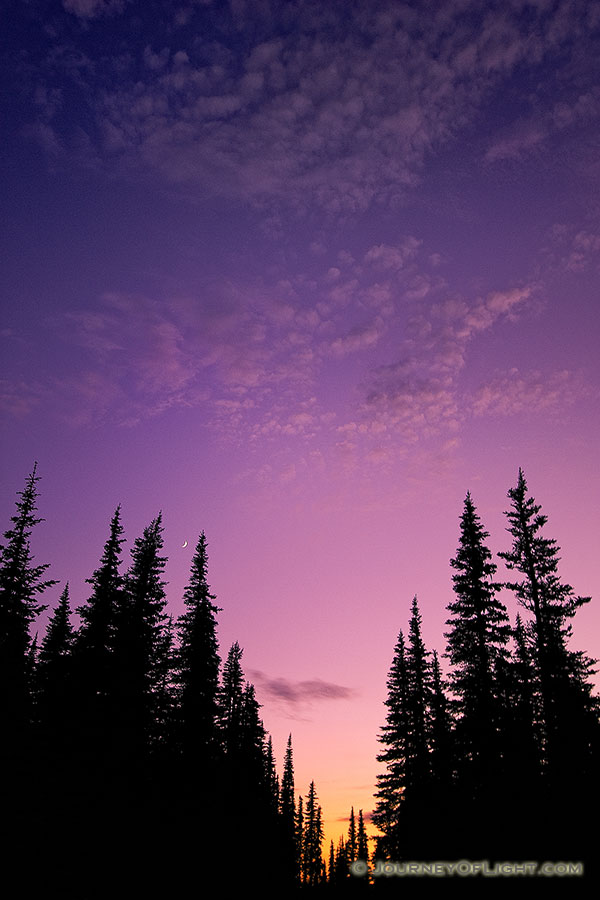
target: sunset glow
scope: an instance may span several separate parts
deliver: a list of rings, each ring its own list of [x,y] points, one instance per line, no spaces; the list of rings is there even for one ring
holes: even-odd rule
[[[31,552],[58,582],[42,598],[49,608],[36,623],[39,636],[67,581],[73,609],[85,602],[116,505],[122,504],[125,566],[134,541],[162,509],[170,613],[178,617],[199,533],[207,534],[210,586],[216,597],[221,660],[238,640],[246,679],[254,684],[280,775],[288,736],[292,733],[296,793],[305,796],[313,779],[325,819],[324,853],[347,831],[350,808],[372,813],[388,672],[399,630],[407,628],[412,598],[420,600],[425,645],[442,661],[462,503],[470,490],[504,581],[508,576],[497,554],[512,545],[504,512],[522,466],[531,493],[548,517],[545,535],[561,545],[560,575],[580,595],[593,597],[573,622],[573,647],[600,658],[599,280],[600,268],[600,3],[583,0],[519,2],[374,3],[91,0],[9,2],[4,44],[2,290],[2,530],[7,529],[17,495],[37,460],[42,522],[34,531]],[[514,622],[517,601],[506,589],[502,594]]]

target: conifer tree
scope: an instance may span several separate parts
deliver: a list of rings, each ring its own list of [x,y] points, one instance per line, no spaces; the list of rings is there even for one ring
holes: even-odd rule
[[[333,839],[331,839],[330,844],[329,858],[328,869],[328,884],[335,884],[337,879],[336,878],[336,859],[334,847]]]
[[[296,832],[295,825],[296,813],[292,737],[290,733],[287,743],[281,783],[280,798],[280,807],[282,842],[283,870],[287,873],[289,878],[295,879],[297,870],[296,861]]]
[[[4,824],[2,844],[5,882],[9,884],[8,866],[15,864],[20,876],[31,859],[24,856],[31,853],[32,837],[38,834],[43,826],[39,819],[38,780],[36,776],[40,766],[40,751],[34,726],[35,681],[37,661],[37,634],[32,641],[31,626],[45,607],[39,602],[42,594],[57,581],[44,578],[48,564],[35,565],[30,543],[33,529],[44,520],[37,516],[38,483],[37,462],[26,481],[24,490],[18,494],[15,513],[11,518],[12,527],[3,533],[5,541],[0,548],[0,807]]]
[[[349,852],[348,843],[344,841],[344,837],[340,836],[335,854],[334,872],[333,881],[338,886],[342,885],[348,880],[349,874]]]
[[[207,578],[208,564],[205,535],[203,531],[199,538],[192,564],[189,582],[184,593],[185,613],[178,619],[179,646],[177,657],[177,679],[179,692],[180,728],[180,738],[182,751],[187,761],[199,766],[214,765],[218,756],[218,701],[220,661],[216,628],[216,614],[221,610],[214,604],[215,596],[211,593]]]
[[[49,568],[48,564],[34,565],[30,547],[31,534],[35,526],[45,520],[36,516],[39,478],[36,463],[26,482],[24,491],[18,493],[19,499],[16,503],[16,514],[11,517],[12,527],[4,533],[6,543],[0,547],[0,721],[5,735],[3,744],[6,751],[13,742],[16,750],[23,739],[32,714],[31,701],[31,687],[29,675],[31,639],[30,628],[32,623],[45,607],[38,602],[45,590],[58,582],[54,580],[44,580],[44,573]]]
[[[240,728],[238,769],[243,780],[244,790],[262,800],[268,806],[270,801],[269,792],[270,786],[267,779],[266,740],[266,732],[259,713],[260,705],[257,700],[253,683],[246,682],[243,690]]]
[[[67,720],[71,715],[72,667],[72,655],[74,632],[70,619],[71,614],[69,595],[69,584],[67,583],[61,595],[58,605],[49,620],[44,638],[39,651],[36,668],[37,718],[43,725],[59,732],[65,728]]]
[[[456,556],[450,563],[457,573],[453,576],[453,588],[457,598],[448,607],[452,617],[447,621],[447,655],[452,665],[451,682],[457,718],[456,735],[462,767],[461,776],[462,790],[473,798],[483,798],[494,779],[493,770],[498,764],[497,730],[500,706],[495,679],[497,659],[506,657],[510,628],[507,612],[497,595],[501,585],[493,580],[497,568],[485,543],[488,533],[484,531],[469,492],[467,494],[461,519],[460,543]]]
[[[74,740],[70,753],[73,767],[77,770],[81,786],[81,802],[84,807],[89,801],[85,790],[100,796],[107,790],[120,766],[122,731],[118,724],[120,718],[127,720],[127,714],[118,699],[122,686],[117,668],[116,646],[117,626],[123,600],[124,579],[120,572],[122,545],[124,543],[120,504],[110,520],[109,531],[98,566],[86,582],[91,588],[89,596],[77,609],[80,625],[74,636],[71,662],[72,674],[73,715],[72,731]]]
[[[269,734],[267,741],[266,754],[265,758],[266,762],[266,781],[269,807],[276,813],[279,813],[280,795],[280,787],[279,778],[276,770],[276,766],[272,743],[272,738]]]
[[[117,631],[115,639],[117,661],[120,722],[124,752],[131,763],[137,766],[150,752],[153,739],[153,726],[157,712],[156,703],[164,669],[164,655],[169,644],[165,640],[165,630],[167,626],[165,583],[161,578],[167,559],[159,554],[163,545],[162,514],[158,515],[135,541],[131,552],[132,562],[125,578],[117,616]]]
[[[298,882],[303,882],[304,878],[305,845],[304,818],[304,808],[302,795],[298,795],[295,818],[295,844],[296,856],[295,861],[296,877]]]
[[[346,846],[348,863],[353,862],[357,857],[357,844],[356,823],[353,806],[351,807],[351,811],[349,819],[348,838]]]
[[[49,620],[39,651],[33,676],[35,697],[35,750],[45,765],[45,775],[36,795],[37,805],[46,822],[54,828],[69,827],[69,822],[78,816],[71,807],[73,795],[77,789],[81,794],[81,780],[75,790],[72,786],[72,773],[77,760],[77,748],[74,744],[75,726],[79,711],[75,706],[76,696],[74,688],[73,657],[74,630],[71,621],[69,587],[67,583]]]
[[[412,797],[416,803],[420,803],[429,784],[430,768],[428,739],[429,731],[429,712],[431,703],[430,666],[421,631],[422,620],[416,595],[412,602],[408,644],[406,652],[407,700],[407,711],[409,726],[406,749],[407,753],[406,763],[407,775]]]
[[[122,600],[123,578],[119,571],[121,560],[121,546],[124,542],[121,520],[121,508],[119,504],[111,520],[109,536],[105,544],[99,567],[86,582],[92,586],[92,592],[86,603],[76,609],[82,623],[76,637],[77,656],[81,659],[81,668],[78,674],[79,680],[83,677],[86,682],[87,702],[94,696],[108,697],[113,687],[114,674],[112,670],[117,613]]]
[[[367,862],[369,858],[368,838],[364,822],[362,809],[360,809],[359,813],[357,833],[357,859]]]
[[[373,822],[383,833],[383,838],[380,844],[382,854],[390,854],[391,858],[397,857],[397,844],[399,837],[400,814],[407,785],[407,774],[406,763],[410,733],[408,701],[408,684],[406,667],[405,646],[403,632],[400,631],[394,651],[394,656],[387,681],[388,694],[385,704],[387,708],[386,720],[378,739],[385,749],[377,755],[377,761],[385,763],[385,771],[377,776],[376,805],[373,814]]]
[[[280,796],[280,810],[283,821],[291,831],[293,828],[295,809],[295,798],[294,774],[293,759],[292,736],[290,733],[287,743],[282,776]]]
[[[441,799],[448,794],[451,785],[453,774],[453,749],[452,724],[437,652],[433,651],[432,667],[431,718],[430,737],[431,769],[432,782],[436,795]]]
[[[323,829],[322,820],[322,811],[319,805],[314,781],[312,781],[307,795],[304,819],[303,864],[303,882],[312,888],[321,882],[323,865],[322,854]]]
[[[256,698],[254,685],[245,681],[241,660],[243,652],[238,643],[233,642],[223,669],[222,682],[219,692],[219,724],[224,757],[224,775],[226,790],[235,796],[258,799],[265,814],[270,804],[267,771],[266,746],[267,736],[259,713],[260,705]]]
[[[223,668],[222,681],[218,694],[219,712],[219,724],[222,744],[226,757],[231,765],[238,758],[240,745],[244,684],[244,675],[241,664],[243,652],[237,641],[231,647]]]
[[[515,570],[523,576],[520,581],[509,582],[507,586],[514,592],[520,605],[531,614],[530,631],[531,636],[530,647],[534,660],[540,708],[543,767],[551,781],[561,782],[566,767],[572,767],[575,753],[577,757],[577,768],[588,770],[592,767],[590,746],[597,743],[598,721],[590,680],[594,663],[585,654],[571,652],[567,646],[572,633],[571,619],[590,598],[576,595],[572,587],[562,582],[558,574],[559,548],[555,540],[544,537],[541,532],[548,518],[540,513],[541,507],[528,493],[524,472],[519,468],[517,486],[507,492],[513,506],[505,513],[509,523],[507,531],[514,537],[511,550],[499,554],[509,570]]]

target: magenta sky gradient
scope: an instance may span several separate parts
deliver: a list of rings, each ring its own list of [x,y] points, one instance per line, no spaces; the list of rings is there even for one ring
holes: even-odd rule
[[[2,273],[2,507],[6,529],[17,492],[38,460],[43,523],[34,534],[33,553],[61,583],[46,598],[53,605],[68,580],[74,607],[83,601],[116,505],[121,502],[128,547],[160,509],[164,514],[169,607],[177,616],[197,534],[208,535],[211,585],[218,598],[221,654],[238,640],[281,766],[288,733],[293,732],[297,791],[305,794],[313,778],[327,819],[327,840],[344,832],[349,805],[371,811],[386,677],[398,631],[407,627],[411,597],[419,595],[427,645],[441,653],[462,502],[470,489],[495,553],[510,547],[503,514],[520,465],[549,520],[547,533],[561,544],[562,576],[579,593],[594,598],[575,620],[573,645],[600,658],[599,475],[598,463],[600,208],[600,3],[580,0],[428,3],[218,2],[142,3],[135,0],[35,0],[10,7],[2,68],[9,87],[4,97]]]

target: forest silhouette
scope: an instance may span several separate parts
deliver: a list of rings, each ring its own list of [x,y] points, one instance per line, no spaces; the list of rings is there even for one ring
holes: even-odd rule
[[[349,809],[348,832],[324,848],[323,814],[314,780],[303,795],[296,791],[291,734],[279,776],[271,739],[264,727],[254,686],[244,676],[241,647],[236,641],[222,659],[217,632],[218,606],[209,586],[207,542],[203,531],[197,541],[179,618],[169,615],[165,589],[162,516],[158,515],[134,542],[128,568],[123,566],[121,508],[114,510],[98,566],[87,580],[87,600],[73,611],[67,582],[39,640],[35,622],[44,610],[43,594],[58,582],[47,577],[48,564],[35,564],[30,542],[39,518],[37,463],[19,496],[0,555],[0,718],[5,871],[12,870],[23,898],[58,889],[63,897],[179,897],[217,884],[241,891],[254,886],[286,896],[296,892],[399,891],[398,877],[376,877],[377,861],[483,860],[580,863],[586,882],[595,876],[595,836],[588,820],[598,801],[599,700],[593,689],[594,659],[570,648],[574,615],[591,598],[579,596],[559,578],[557,542],[543,535],[547,520],[529,492],[523,471],[508,494],[507,527],[513,546],[498,554],[515,580],[501,583],[474,500],[466,493],[456,552],[451,562],[454,600],[447,607],[445,664],[424,646],[418,598],[412,600],[407,633],[399,632],[389,672],[372,813]],[[503,588],[514,594],[519,611],[513,624],[501,597]],[[485,887],[509,887],[515,879],[486,878]],[[480,890],[482,875],[460,881]],[[380,834],[367,838],[369,818]]]

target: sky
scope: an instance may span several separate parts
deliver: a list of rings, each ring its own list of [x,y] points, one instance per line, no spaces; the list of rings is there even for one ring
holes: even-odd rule
[[[306,0],[8,0],[3,5],[2,104],[1,441],[0,503],[6,531],[16,498],[36,460],[41,483],[32,554],[59,583],[45,595],[51,609],[68,581],[73,608],[84,602],[117,505],[122,504],[126,567],[135,537],[162,510],[170,613],[178,616],[198,534],[207,534],[210,585],[217,598],[220,657],[238,640],[246,678],[253,682],[281,772],[288,734],[292,733],[297,793],[306,794],[313,779],[325,817],[326,845],[346,831],[350,808],[372,811],[388,673],[398,632],[408,628],[411,600],[417,594],[427,648],[441,655],[464,497],[470,490],[502,577],[508,576],[496,554],[512,546],[504,513],[520,466],[561,550],[560,576],[579,594],[593,598],[575,617],[572,647],[600,658],[599,470],[600,320],[600,2],[596,0],[349,2]],[[513,622],[517,610],[513,596],[502,593]]]

